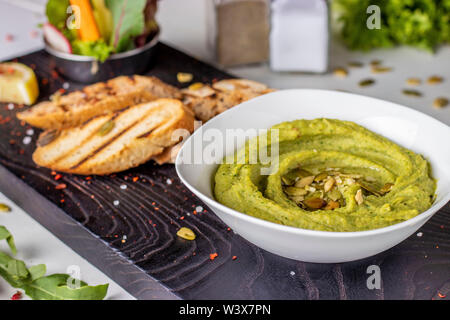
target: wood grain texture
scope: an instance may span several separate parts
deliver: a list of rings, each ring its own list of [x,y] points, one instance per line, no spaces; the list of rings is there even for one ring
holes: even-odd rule
[[[370,258],[344,264],[315,264],[298,262],[273,255],[247,242],[222,223],[204,204],[182,185],[172,165],[159,166],[151,162],[129,171],[107,177],[83,177],[64,174],[57,181],[49,170],[36,167],[31,159],[38,133],[36,129],[29,144],[23,144],[28,126],[14,119],[19,108],[10,111],[6,104],[0,104],[0,190],[26,210],[32,216],[80,254],[116,281],[137,298],[146,299],[416,299],[448,299],[450,295],[450,204],[439,212],[420,230],[422,237],[414,235],[394,248]],[[209,81],[231,77],[163,44],[158,44],[157,61],[149,73],[177,86],[176,72],[190,72],[194,74],[194,81]],[[62,87],[64,80],[51,73],[53,67],[46,52],[37,52],[17,60],[34,67],[41,82],[41,99],[47,99],[50,93]],[[381,267],[382,285],[380,290],[369,290],[366,285],[367,277],[366,268],[374,264]],[[180,226],[190,227],[197,235],[197,239],[191,242],[178,238],[175,233]],[[71,91],[82,85],[69,82]],[[217,259],[210,260],[210,253],[218,253]],[[60,190],[54,188],[65,183],[67,188]],[[200,212],[195,211],[199,205],[204,209]]]

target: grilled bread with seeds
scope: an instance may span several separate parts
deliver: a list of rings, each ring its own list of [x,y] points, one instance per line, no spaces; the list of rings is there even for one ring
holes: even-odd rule
[[[97,116],[77,127],[60,130],[58,134],[43,133],[38,143],[38,147],[33,156],[34,163],[53,170],[83,175],[103,175],[126,170],[146,162],[153,157],[162,153],[165,149],[178,143],[179,141],[174,134],[176,129],[182,129],[192,132],[194,128],[194,114],[178,100],[172,99],[159,99],[152,102],[131,107],[109,114]]]
[[[197,118],[205,122],[217,115],[243,102],[264,94],[274,91],[275,90],[269,88],[264,84],[255,81],[243,79],[228,79],[219,81],[210,86],[196,83],[185,89],[181,90],[184,96],[183,102],[193,110]]]
[[[44,129],[57,129],[80,125],[92,117],[103,113],[112,112],[129,106],[152,101],[161,98],[180,98],[181,96],[178,89],[162,82],[158,79],[153,77],[139,76],[121,76],[105,82],[98,83],[88,86],[81,90],[70,93],[66,95],[53,95],[51,101],[42,102],[23,112],[18,113],[17,117],[33,126]]]

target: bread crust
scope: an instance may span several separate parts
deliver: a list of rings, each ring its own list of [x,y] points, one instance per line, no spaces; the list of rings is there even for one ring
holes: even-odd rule
[[[61,130],[57,138],[45,145],[37,148],[33,155],[33,159],[36,164],[57,171],[85,175],[104,175],[126,170],[144,163],[163,152],[167,148],[176,144],[180,141],[174,138],[174,132],[178,129],[184,129],[191,133],[194,129],[194,117],[191,111],[178,100],[172,99],[159,99],[152,102],[135,106],[110,114],[94,117],[80,126]],[[104,135],[98,135],[106,123],[114,123],[114,127]]]
[[[181,94],[178,89],[169,85],[154,77],[137,76],[121,76],[110,80],[106,82],[101,82],[88,86],[81,90],[77,91],[61,96],[56,95],[52,101],[48,101],[42,102],[25,111],[18,113],[17,117],[35,127],[48,130],[65,128],[79,125],[91,118],[100,114],[117,111],[125,107],[155,100],[159,98],[180,98]]]

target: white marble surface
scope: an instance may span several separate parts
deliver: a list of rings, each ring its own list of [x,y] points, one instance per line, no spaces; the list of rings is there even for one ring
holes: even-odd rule
[[[312,88],[339,89],[389,100],[414,108],[430,115],[449,125],[450,121],[450,107],[438,110],[431,107],[434,97],[443,96],[450,98],[450,47],[442,47],[435,55],[409,48],[400,48],[389,50],[377,50],[369,53],[349,52],[333,41],[331,53],[330,69],[340,66],[345,66],[350,61],[359,61],[365,63],[365,67],[360,69],[350,69],[349,77],[342,79],[337,78],[330,73],[321,75],[294,73],[272,73],[267,65],[249,66],[229,69],[228,71],[238,76],[264,82],[275,88]],[[80,265],[82,279],[93,284],[110,283],[108,299],[128,299],[133,298],[116,284],[61,242],[19,208],[15,207],[10,201],[0,194],[0,202],[6,202],[15,209],[9,214],[0,214],[0,224],[8,227],[16,238],[19,252],[18,256],[29,264],[46,263],[49,272],[65,272],[68,265]],[[158,20],[162,28],[162,40],[204,61],[213,63],[213,55],[207,44],[206,0],[161,0],[158,15]],[[44,0],[0,0],[0,61],[12,58],[40,48],[42,44],[40,36],[33,37],[31,33],[35,30],[38,23],[45,21],[45,17],[35,12],[43,11]],[[425,95],[420,98],[405,97],[400,90],[408,87],[404,81],[409,77],[418,77],[424,80],[435,73],[446,78],[442,84],[431,86],[424,83],[416,88]],[[374,59],[381,59],[384,65],[395,68],[392,73],[372,75],[367,64]],[[0,279],[0,299],[8,299],[16,291]],[[364,78],[372,78],[376,80],[376,85],[366,88],[360,88],[357,83]],[[4,41],[8,34],[13,35],[13,41]],[[16,7],[18,2],[26,4],[21,7]],[[26,2],[34,4],[28,6]]]

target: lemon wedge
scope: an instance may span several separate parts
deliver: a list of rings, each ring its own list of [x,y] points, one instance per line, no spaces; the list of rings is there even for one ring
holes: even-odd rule
[[[31,105],[36,101],[39,95],[39,89],[36,76],[32,69],[25,65],[20,63],[11,62],[9,63],[0,63],[0,102],[8,102]]]

